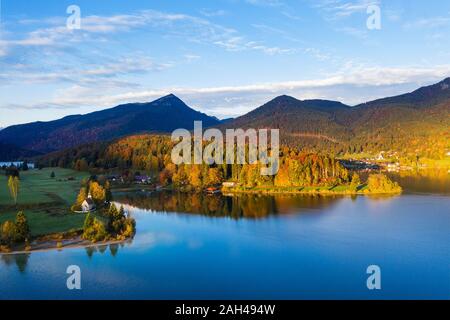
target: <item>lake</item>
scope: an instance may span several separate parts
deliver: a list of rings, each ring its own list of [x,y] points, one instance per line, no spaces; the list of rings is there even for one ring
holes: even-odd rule
[[[114,199],[125,206],[137,220],[137,234],[132,241],[124,244],[85,249],[73,249],[0,257],[0,298],[46,299],[50,298],[87,299],[102,298],[123,299],[315,299],[345,299],[349,298],[366,299],[450,299],[450,197],[448,176],[440,179],[397,177],[405,191],[401,196],[384,197],[380,196],[259,196],[255,195],[223,196],[190,195],[166,192],[152,193],[139,192],[117,194]],[[66,287],[66,267],[77,264],[82,270],[82,290],[70,292]],[[368,290],[366,269],[372,264],[381,268],[381,290]]]

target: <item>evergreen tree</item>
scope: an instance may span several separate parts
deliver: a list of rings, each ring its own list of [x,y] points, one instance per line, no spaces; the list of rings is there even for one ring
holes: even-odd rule
[[[21,211],[17,213],[15,224],[16,234],[16,241],[21,242],[27,241],[30,237],[30,230],[26,216],[22,211]]]

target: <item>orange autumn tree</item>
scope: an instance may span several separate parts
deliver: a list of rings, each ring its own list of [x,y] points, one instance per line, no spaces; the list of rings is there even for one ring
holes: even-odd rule
[[[89,192],[92,198],[95,202],[99,204],[105,202],[106,200],[106,191],[99,183],[95,181],[91,181],[89,185]]]
[[[223,177],[222,173],[217,166],[214,168],[210,168],[208,169],[208,173],[206,181],[206,185],[214,185],[221,184],[223,181]]]
[[[202,185],[202,174],[201,167],[197,165],[190,165],[188,171],[189,169],[189,175],[188,180],[189,178],[189,184],[196,189],[201,187]]]
[[[280,186],[288,186],[290,185],[289,176],[289,167],[287,163],[284,162],[280,165],[279,170],[274,180],[274,182],[275,186],[279,187]]]

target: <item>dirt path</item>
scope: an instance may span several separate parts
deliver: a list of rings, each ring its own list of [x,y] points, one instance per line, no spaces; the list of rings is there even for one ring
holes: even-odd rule
[[[319,139],[323,139],[337,144],[341,144],[342,142],[332,137],[330,137],[326,135],[321,134],[305,133],[292,133],[287,135],[290,135],[288,136],[297,137],[312,138]]]
[[[101,242],[93,243],[87,240],[83,240],[80,236],[75,238],[59,241],[54,240],[40,241],[33,243],[30,250],[14,250],[10,252],[0,252],[0,255],[5,255],[26,254],[36,252],[46,252],[54,250],[60,251],[66,249],[86,248],[125,243],[132,239],[118,240],[107,241]],[[57,247],[58,242],[62,242],[62,247]]]

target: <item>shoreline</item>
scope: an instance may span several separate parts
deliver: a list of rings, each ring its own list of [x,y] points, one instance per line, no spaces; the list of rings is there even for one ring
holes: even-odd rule
[[[291,187],[291,190],[286,190],[282,188],[273,187],[265,189],[264,188],[258,189],[258,187],[245,189],[228,187],[217,188],[218,192],[210,193],[200,190],[186,190],[182,188],[167,188],[167,187],[161,190],[148,190],[154,192],[169,191],[185,193],[193,193],[213,195],[216,194],[266,194],[270,195],[289,194],[318,195],[361,195],[365,196],[376,195],[398,195],[404,192],[403,190],[380,192],[370,192],[366,189],[355,191],[347,189],[345,190],[332,190],[322,187]],[[119,192],[128,193],[126,192],[141,191],[139,190],[122,188]],[[337,186],[338,188],[343,186]]]
[[[391,192],[375,192],[353,191],[349,190],[339,191],[334,191],[325,189],[323,190],[313,190],[315,189],[307,190],[276,190],[252,189],[242,190],[238,189],[228,188],[222,188],[221,191],[222,194],[265,194],[269,195],[292,194],[315,195],[361,195],[365,196],[376,195],[397,195],[402,194],[403,190]]]
[[[67,249],[74,249],[87,248],[101,246],[126,243],[133,238],[129,238],[122,240],[112,240],[93,243],[92,241],[82,239],[81,236],[77,236],[77,237],[69,239],[55,240],[48,240],[36,241],[30,250],[14,250],[8,251],[0,251],[0,255],[10,255],[25,254],[39,252],[46,252],[55,250],[60,251]],[[58,247],[59,242],[63,243],[62,247]]]

